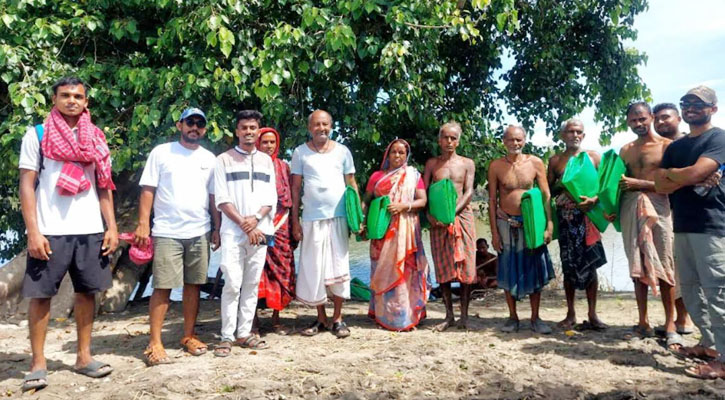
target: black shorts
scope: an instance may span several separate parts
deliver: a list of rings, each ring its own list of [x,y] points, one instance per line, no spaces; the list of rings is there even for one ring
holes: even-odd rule
[[[22,296],[28,298],[50,298],[56,294],[67,271],[70,275],[75,292],[90,294],[106,290],[112,286],[112,276],[108,256],[102,256],[103,233],[96,234],[78,235],[46,236],[50,244],[51,254],[48,261],[27,257],[27,265],[23,283]]]

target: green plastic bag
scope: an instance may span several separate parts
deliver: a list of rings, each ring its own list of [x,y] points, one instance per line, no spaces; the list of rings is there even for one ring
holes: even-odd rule
[[[353,232],[357,232],[360,230],[363,219],[362,209],[359,197],[356,190],[351,186],[347,185],[345,192],[345,202],[346,216],[349,229]]]
[[[352,300],[357,301],[364,301],[369,302],[371,298],[371,290],[364,282],[357,278],[353,278],[350,283],[350,296]]]
[[[616,218],[612,224],[619,233],[621,231],[619,215],[619,210],[621,191],[619,187],[619,183],[622,175],[626,173],[626,166],[623,161],[614,150],[609,150],[603,155],[599,171],[599,191],[598,195],[603,211],[608,214],[616,214]]]
[[[570,158],[566,165],[564,174],[562,178],[562,184],[577,203],[581,202],[580,196],[593,197],[598,195],[599,189],[599,180],[597,171],[586,152],[581,152],[575,157]],[[610,222],[604,216],[604,212],[599,202],[586,214],[600,232],[604,232]]]
[[[371,201],[367,218],[367,235],[369,239],[382,239],[386,233],[392,217],[387,208],[390,203],[390,199],[387,195],[385,196],[378,197]]]
[[[457,199],[457,193],[452,181],[449,179],[444,179],[430,185],[429,189],[428,198],[429,212],[435,219],[444,224],[450,224],[454,222]]]
[[[523,221],[525,244],[527,249],[535,249],[545,244],[544,235],[546,228],[546,217],[542,195],[540,188],[534,187],[521,195],[521,206]]]

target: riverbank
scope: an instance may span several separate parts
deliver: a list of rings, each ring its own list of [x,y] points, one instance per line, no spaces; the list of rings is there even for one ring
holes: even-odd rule
[[[132,303],[126,312],[99,316],[94,326],[94,351],[97,358],[113,365],[115,371],[107,378],[95,380],[74,374],[75,328],[72,320],[52,320],[47,339],[46,353],[50,370],[48,388],[21,398],[58,399],[287,399],[310,398],[376,399],[459,398],[494,399],[500,398],[613,399],[725,399],[725,381],[705,382],[684,376],[683,369],[690,364],[671,356],[657,339],[624,339],[637,316],[633,293],[604,293],[599,302],[600,318],[611,326],[606,332],[584,331],[570,336],[558,329],[548,336],[533,335],[528,329],[528,302],[519,303],[522,328],[519,333],[506,335],[497,330],[508,315],[501,291],[497,291],[471,304],[470,331],[451,330],[441,333],[432,332],[431,327],[444,317],[443,305],[439,301],[428,304],[428,317],[415,332],[395,333],[377,328],[367,317],[367,303],[348,302],[345,307],[347,323],[351,326],[352,337],[341,340],[326,332],[314,337],[265,335],[271,349],[254,352],[236,347],[228,359],[216,358],[210,353],[196,358],[181,352],[177,345],[182,322],[180,303],[173,303],[165,324],[164,340],[173,364],[147,368],[140,357],[148,340],[147,302]],[[0,328],[0,391],[3,396],[19,397],[22,378],[29,367],[30,353],[26,324],[6,321]],[[203,301],[197,330],[202,340],[211,344],[218,340],[219,320],[219,301]],[[564,317],[567,308],[561,291],[545,291],[540,315],[552,324]],[[298,329],[310,323],[315,316],[315,310],[294,304],[282,313],[283,322]],[[660,299],[651,297],[649,306],[653,326],[663,322]],[[576,307],[580,319],[586,315],[586,301],[579,296]],[[686,338],[687,344],[694,344],[699,337],[695,334]]]

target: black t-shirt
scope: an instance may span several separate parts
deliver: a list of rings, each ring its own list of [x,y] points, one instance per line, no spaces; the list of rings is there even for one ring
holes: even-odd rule
[[[705,233],[720,236],[725,236],[725,179],[723,179],[718,186],[712,188],[706,196],[701,196],[694,192],[694,186],[686,186],[676,191],[670,195],[670,200],[673,211],[673,218],[674,232],[681,233]],[[661,168],[682,168],[694,165],[700,157],[706,157],[714,160],[720,164],[725,164],[725,130],[718,128],[713,128],[696,137],[689,135],[675,141],[669,145],[664,154],[661,163]]]

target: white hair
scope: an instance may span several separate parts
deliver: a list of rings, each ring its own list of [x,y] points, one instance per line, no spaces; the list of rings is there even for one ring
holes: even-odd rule
[[[569,125],[574,124],[578,124],[582,126],[584,129],[584,125],[582,121],[575,117],[573,117],[568,119],[561,123],[560,130],[561,133],[565,132]]]
[[[512,124],[508,124],[504,130],[504,136],[505,136],[507,131],[511,129],[517,129],[521,130],[524,134],[525,137],[526,135],[526,131],[522,125]]]
[[[450,129],[455,131],[459,134],[458,135],[459,140],[462,134],[462,129],[461,125],[457,122],[453,121],[450,121],[440,126],[438,134],[440,138],[440,136],[444,130]]]

